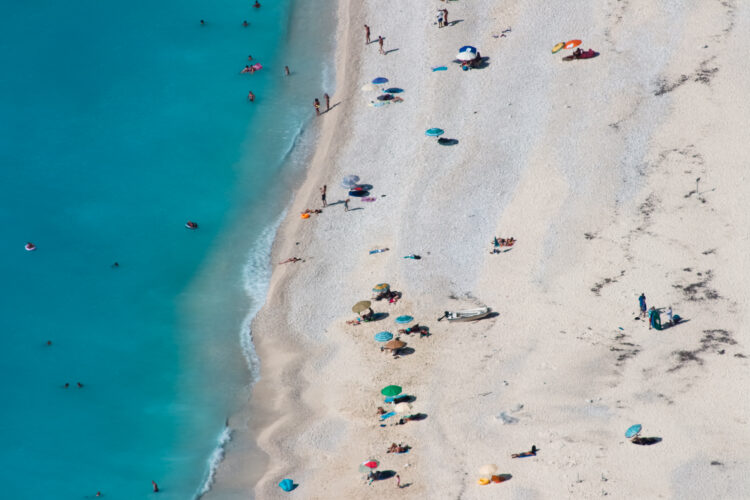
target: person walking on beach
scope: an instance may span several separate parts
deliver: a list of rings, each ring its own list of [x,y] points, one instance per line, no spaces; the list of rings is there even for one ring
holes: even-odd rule
[[[446,9],[442,9],[443,17],[443,26],[447,26],[449,25],[448,16],[448,10]]]
[[[315,98],[314,101],[314,107],[316,112],[316,116],[320,116],[320,102],[318,98]]]
[[[325,92],[324,96],[326,104],[326,112],[330,110],[330,98],[328,94],[326,93]]]
[[[370,36],[370,28],[367,24],[364,25],[365,31],[366,44],[370,44],[371,43]]]
[[[248,96],[248,101],[250,102],[254,102],[255,98],[255,95],[251,92],[253,91],[249,91]]]
[[[397,474],[396,477],[397,483],[397,487],[400,488],[401,488],[400,477],[401,476]]]
[[[441,28],[444,26],[444,19],[443,12],[442,10],[438,10],[437,19],[438,23],[438,27]]]
[[[385,52],[383,47],[384,41],[383,37],[379,35],[378,37],[379,49],[379,53],[385,55]]]
[[[327,185],[324,185],[320,190],[321,194],[322,204],[324,208],[327,207],[326,194],[327,189]]]
[[[639,298],[640,314],[640,318],[645,318],[647,315],[647,310],[646,299],[645,294],[642,293]]]
[[[349,203],[350,199],[348,197],[344,202],[345,213],[349,211]]]

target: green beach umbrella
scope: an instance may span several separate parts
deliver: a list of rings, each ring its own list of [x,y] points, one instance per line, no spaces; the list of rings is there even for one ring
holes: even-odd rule
[[[392,397],[401,394],[402,390],[402,387],[394,385],[390,385],[385,387],[381,390],[381,394],[388,397],[388,396]]]

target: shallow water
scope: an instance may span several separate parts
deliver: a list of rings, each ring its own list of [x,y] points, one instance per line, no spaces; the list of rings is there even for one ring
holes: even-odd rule
[[[149,494],[152,479],[159,483],[162,498],[190,498],[203,489],[209,460],[223,434],[224,423],[250,379],[252,352],[242,353],[240,331],[247,315],[262,302],[273,226],[288,200],[291,180],[311,140],[311,103],[328,72],[322,56],[330,37],[301,41],[312,32],[289,35],[300,6],[293,0],[276,0],[255,11],[248,2],[141,1],[115,5],[87,0],[71,4],[47,1],[7,5],[0,43],[5,65],[1,75],[0,212],[5,236],[0,241],[3,311],[0,321],[4,344],[0,357],[4,410],[0,415],[0,472],[6,498],[80,498],[101,491],[109,498],[140,498]],[[239,75],[249,53],[265,68],[252,75]],[[197,232],[184,228],[187,219],[200,223]],[[34,253],[23,250],[27,240],[38,245]],[[254,104],[245,100],[249,89],[258,96]],[[294,74],[284,78],[282,65],[289,64]]]

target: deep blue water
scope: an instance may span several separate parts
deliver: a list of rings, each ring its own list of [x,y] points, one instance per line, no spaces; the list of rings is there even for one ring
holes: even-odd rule
[[[4,498],[84,498],[100,491],[109,499],[150,498],[152,478],[160,484],[160,498],[190,498],[200,491],[207,476],[207,463],[227,418],[250,379],[247,356],[241,349],[241,327],[249,312],[261,304],[272,229],[286,203],[310,138],[311,102],[332,79],[323,55],[331,42],[328,31],[317,32],[300,14],[302,3],[294,0],[265,0],[261,9],[252,9],[249,1],[144,0],[116,3],[87,0],[63,2],[6,2],[0,34],[0,219],[0,267],[2,411],[0,415],[0,473]],[[252,75],[240,75],[249,54],[265,68]],[[197,232],[184,228],[187,219],[200,223]],[[34,253],[23,250],[27,240],[38,246]],[[249,89],[258,96],[254,104],[245,100]],[[293,69],[290,78],[282,75],[285,63]]]

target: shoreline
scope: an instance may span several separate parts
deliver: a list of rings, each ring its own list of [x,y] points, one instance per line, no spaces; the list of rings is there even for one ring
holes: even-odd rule
[[[273,272],[266,302],[252,325],[262,373],[239,424],[247,426],[231,444],[217,476],[216,494],[276,498],[280,478],[292,477],[306,498],[480,497],[475,470],[483,463],[497,463],[514,477],[507,493],[545,499],[565,491],[570,496],[686,496],[689,476],[700,477],[702,494],[718,490],[731,499],[750,487],[741,475],[748,436],[731,390],[707,370],[732,375],[734,391],[747,382],[742,323],[748,286],[735,283],[731,270],[742,266],[742,252],[734,252],[731,227],[743,228],[729,201],[718,198],[692,204],[702,191],[685,194],[695,176],[712,179],[714,189],[742,195],[731,179],[743,173],[726,136],[742,142],[730,123],[741,123],[741,111],[730,107],[743,76],[727,65],[750,14],[716,6],[683,6],[678,20],[668,11],[640,12],[636,6],[542,6],[448,5],[459,23],[439,32],[414,20],[431,14],[431,7],[400,6],[398,17],[371,11],[365,16],[377,37],[377,20],[395,53],[382,59],[372,45],[359,51],[365,8],[338,3],[336,87],[334,116],[323,116],[315,154],[272,245]],[[545,53],[528,62],[523,48],[551,42],[538,33],[556,33],[558,23],[568,32],[583,32],[602,56],[588,62],[561,63]],[[318,186],[328,184],[331,203],[342,191],[333,181],[351,172],[373,186],[377,202],[346,214],[336,205],[304,222],[295,214],[319,206]],[[379,387],[394,383],[416,396],[415,409],[428,415],[426,421],[382,429],[374,416]],[[395,361],[378,352],[370,337],[380,329],[396,330],[391,317],[411,313],[434,334],[426,340],[405,338],[416,352]],[[405,295],[398,304],[375,306],[392,316],[373,325],[345,326],[351,303],[370,296],[370,287],[384,280]],[[431,73],[426,49],[450,55],[467,38],[491,58],[489,67],[479,71]],[[689,322],[656,335],[631,320],[641,291],[660,308],[672,303]],[[387,77],[406,90],[403,103],[372,109],[357,101],[364,75]],[[370,487],[358,480],[356,465],[373,456],[411,485],[405,492],[382,480]],[[434,320],[447,307],[460,308],[484,302],[500,314],[492,320],[449,326]],[[620,433],[640,421],[665,442],[646,448],[629,445]],[[421,137],[422,130],[438,124],[461,141],[455,148],[441,148]],[[512,253],[487,256],[488,242],[496,234],[518,238]],[[246,462],[255,439],[269,460],[261,472]],[[672,34],[680,35],[651,59],[633,59]],[[507,457],[533,443],[543,452],[521,463]],[[414,448],[405,456],[386,456],[384,447],[402,440]],[[709,37],[716,46],[706,56],[686,49]],[[462,95],[459,111],[445,109],[445,96]],[[506,40],[489,37],[506,26],[501,17],[514,27]],[[307,261],[277,268],[275,263],[294,255]],[[367,255],[368,248],[391,248],[385,255]],[[400,258],[413,252],[424,256],[417,263]],[[720,438],[708,439],[717,424]],[[726,436],[741,436],[729,445]]]

